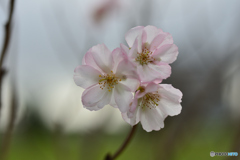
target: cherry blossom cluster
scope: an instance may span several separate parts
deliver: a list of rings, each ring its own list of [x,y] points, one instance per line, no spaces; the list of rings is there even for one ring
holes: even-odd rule
[[[176,60],[178,53],[178,47],[173,43],[173,39],[171,35],[153,26],[138,26],[131,29],[126,33],[125,38],[128,45],[120,44],[120,47],[115,49],[111,52],[103,43],[92,47],[83,57],[82,64],[75,69],[74,80],[77,85],[85,89],[82,95],[82,102],[84,107],[90,110],[98,110],[109,104],[114,107],[119,109],[122,114],[123,119],[131,125],[135,125],[140,121],[144,130],[148,132],[155,130],[159,130],[164,127],[164,120],[168,115],[172,116],[180,114],[182,108],[181,104],[182,95],[181,91],[168,84],[161,84],[162,80],[168,78],[171,74],[171,68],[170,64]]]

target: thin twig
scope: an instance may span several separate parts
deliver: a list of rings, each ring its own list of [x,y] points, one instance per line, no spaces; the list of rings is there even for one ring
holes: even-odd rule
[[[126,139],[122,145],[112,157],[111,154],[107,154],[107,157],[106,155],[105,160],[113,160],[117,158],[123,151],[127,146],[131,140],[136,130],[137,126],[138,125],[133,126],[129,134]]]

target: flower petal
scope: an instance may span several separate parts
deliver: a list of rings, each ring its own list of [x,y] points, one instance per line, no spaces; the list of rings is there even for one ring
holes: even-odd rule
[[[128,78],[139,79],[138,75],[135,70],[136,70],[136,68],[134,64],[128,60],[126,59],[125,59],[121,61],[118,66],[115,74],[118,77],[123,79],[121,80]]]
[[[131,102],[133,95],[132,93],[125,89],[127,88],[123,85],[119,83],[119,84],[115,86],[114,91],[114,93],[115,101],[120,111],[123,113],[127,112],[129,110],[129,106]]]
[[[115,108],[119,108],[118,107],[115,101],[114,92],[112,92],[112,96],[109,104],[110,105]]]
[[[130,48],[131,47],[132,47],[136,38],[138,37],[136,36],[142,35],[142,32],[144,28],[144,26],[139,26],[135,27],[129,30],[125,35],[125,39],[127,42]]]
[[[143,129],[147,131],[148,132],[152,132],[150,131],[155,130],[157,131],[164,127],[164,120],[166,117],[166,115],[159,110],[155,109],[144,108],[146,109],[144,111],[143,108],[141,114],[140,119]]]
[[[113,62],[113,70],[112,68],[113,73],[116,73],[116,70],[119,64],[124,58],[124,56],[121,49],[119,48],[115,48],[117,49],[113,50],[112,54]]]
[[[155,65],[150,63],[147,65],[143,65],[145,66],[139,65],[138,64],[137,71],[140,77],[141,81],[145,82],[149,82],[155,80],[157,80],[162,81],[160,80],[165,79],[170,76],[171,72],[171,68],[168,64],[164,64],[162,63]]]
[[[141,93],[139,89],[135,94],[135,97],[138,98],[143,98],[141,97],[145,96],[146,93],[154,92],[158,90],[159,86],[159,85],[153,82],[148,82],[146,83],[142,83],[141,86],[142,87],[144,88],[144,92],[143,90]]]
[[[137,55],[138,51],[138,39],[136,39],[132,47],[129,52],[129,57],[134,60],[135,60],[136,57],[137,59],[138,53]]]
[[[105,73],[110,73],[112,68],[112,57],[111,53],[108,49],[104,44],[100,44],[98,45],[97,45],[93,47],[92,46],[91,54],[94,60],[98,67],[102,69]]]
[[[131,103],[130,103],[128,112],[124,113],[122,113],[122,116],[124,120],[128,123],[133,126],[133,125],[137,124],[140,120],[140,114],[141,110],[140,110],[141,108],[136,106],[138,106],[138,99],[136,95],[135,96]]]
[[[157,59],[159,58],[162,59],[160,60],[169,64],[175,61],[177,58],[179,52],[178,51],[178,47],[174,44],[167,44],[159,48],[153,53],[152,57]]]
[[[111,96],[112,92],[110,92],[106,89],[107,88],[101,89],[99,85],[96,85],[89,88],[88,88],[83,92],[82,97],[82,102],[84,107],[90,110],[97,110],[103,108],[105,105],[109,104],[110,100],[111,100]]]
[[[167,35],[166,36],[164,40],[160,45],[159,47],[160,47],[167,44],[173,44],[173,39],[171,34],[169,33],[163,32]]]
[[[92,55],[92,49],[93,48],[89,49],[87,53],[85,54],[82,60],[82,64],[84,65],[88,65],[94,68],[99,71],[103,74],[104,72],[96,63]]]
[[[160,96],[161,98],[159,102],[159,106],[158,107],[165,113],[171,116],[177,115],[180,114],[182,107],[180,103],[182,98],[182,92],[180,90],[176,89],[170,85],[165,84],[161,84],[159,90]]]
[[[128,55],[128,54],[130,50],[127,46],[121,43],[120,46],[121,49],[124,54]]]
[[[137,67],[137,71],[141,80],[141,81],[145,82],[149,82],[155,80],[158,76],[155,74],[158,72],[156,72],[150,68],[149,67],[148,65],[143,65],[145,66],[139,65]]]
[[[146,43],[147,43],[151,44],[153,40],[158,34],[164,32],[162,30],[155,27],[156,26],[149,26],[151,25],[147,26],[144,28],[144,32],[145,31],[147,36]]]
[[[150,51],[153,51],[159,47],[161,43],[163,43],[164,40],[167,35],[166,33],[161,33],[157,35],[152,41],[150,45]]]
[[[148,64],[149,68],[153,69],[156,73],[157,71],[157,75],[159,77],[155,79],[164,79],[168,78],[171,74],[171,69],[170,65],[169,65],[165,63],[159,63],[155,65],[153,64]]]
[[[129,78],[127,77],[126,79],[121,81],[122,82],[118,82],[125,86],[129,88],[130,91],[135,92],[139,86],[140,85],[140,81],[137,79]]]
[[[161,93],[173,101],[180,102],[181,102],[182,96],[183,96],[182,92],[178,89],[174,88],[172,85],[166,84],[160,84]]]
[[[98,83],[99,79],[99,75],[101,75],[101,72],[100,72],[92,67],[87,65],[81,65],[77,67],[76,67],[74,71],[75,72],[74,77],[73,77],[76,84],[77,85],[81,87],[86,89],[87,88],[93,85]]]
[[[121,78],[121,81],[118,82],[120,83],[128,88],[129,88],[130,91],[135,92],[138,87],[140,83],[139,77],[138,76],[135,70],[135,66],[129,61],[128,60],[124,60],[120,62],[117,69],[116,76]]]
[[[159,84],[156,84],[152,82],[148,83],[148,84],[145,88],[145,93],[148,93],[157,91],[159,87]]]
[[[131,125],[132,125],[132,126],[137,124],[140,120],[140,115],[141,111],[140,113],[140,108],[136,108],[136,110],[132,113],[130,114],[132,114],[130,118],[129,115],[130,112],[128,112],[122,113],[122,116],[125,121]]]
[[[143,46],[142,41],[142,35],[140,35],[136,38],[137,42],[137,49],[138,53],[141,53],[142,51],[142,44]]]

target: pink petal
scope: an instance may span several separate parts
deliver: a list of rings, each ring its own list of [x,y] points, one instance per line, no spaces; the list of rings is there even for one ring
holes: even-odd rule
[[[118,66],[116,71],[115,75],[123,80],[123,79],[128,78],[139,79],[139,78],[135,70],[136,70],[136,68],[134,64],[126,59],[125,59],[121,61]]]
[[[140,114],[141,110],[140,110],[141,108],[136,106],[138,106],[138,98],[136,98],[136,95],[130,104],[128,112],[124,113],[122,113],[122,116],[124,120],[128,123],[133,126],[133,125],[137,124],[140,120]]]
[[[84,56],[82,62],[82,64],[87,65],[88,65],[103,73],[104,73],[101,68],[97,65],[92,55],[92,48],[88,50],[88,51]]]
[[[145,30],[143,30],[142,33],[142,45],[145,45],[143,44],[147,43],[147,34]]]
[[[129,78],[127,77],[126,79],[121,81],[122,82],[118,82],[125,86],[129,88],[130,91],[135,92],[139,86],[140,85],[140,81],[137,79]]]
[[[87,65],[81,65],[77,67],[76,67],[74,71],[75,72],[74,77],[73,77],[76,84],[77,85],[81,87],[86,89],[87,88],[93,85],[98,83],[99,79],[99,75],[101,75],[101,72],[100,72],[92,67]]]
[[[135,60],[136,57],[137,59],[138,53],[137,55],[138,51],[138,40],[137,38],[134,42],[134,43],[132,47],[129,52],[129,57],[134,60]]]
[[[131,47],[132,47],[134,42],[137,37],[138,36],[142,34],[142,30],[145,28],[142,26],[139,26],[135,27],[129,30],[125,35],[125,39],[127,42],[130,48]]]
[[[149,44],[151,44],[154,38],[160,33],[162,33],[162,30],[155,27],[156,26],[149,26],[151,25],[147,26],[144,28],[144,30],[146,33],[147,37],[146,42]]]
[[[156,58],[157,59],[159,58],[162,59],[160,60],[169,64],[175,61],[177,58],[179,52],[178,51],[178,47],[174,44],[167,44],[159,48],[153,53],[152,57]]]
[[[169,65],[161,63],[162,64],[155,65],[150,63],[147,65],[138,65],[137,70],[138,73],[140,77],[141,81],[145,82],[149,82],[155,80],[157,80],[162,81],[160,80],[165,79],[170,76],[171,72],[171,67]]]
[[[157,91],[159,87],[159,85],[152,82],[151,82],[146,86],[145,90],[145,93],[149,93]]]
[[[98,67],[102,69],[105,73],[110,73],[110,72],[112,68],[112,57],[111,53],[108,49],[104,44],[101,44],[94,46],[91,51],[93,53],[91,53],[94,60]]]
[[[136,111],[138,104],[138,99],[139,99],[137,95],[136,97],[137,92],[134,97],[134,98],[131,103],[129,111],[131,114],[135,112],[136,112]],[[133,116],[127,116],[131,118]]]
[[[131,92],[127,91],[123,85],[119,83],[119,84],[115,86],[114,91],[114,93],[115,101],[120,111],[123,113],[127,112],[129,110],[129,106],[131,102],[133,96]]]
[[[128,123],[133,126],[134,125],[136,125],[140,120],[140,115],[141,111],[140,113],[140,108],[137,108],[132,114],[131,118],[129,118],[129,112],[123,113],[122,114],[123,119]]]
[[[159,86],[160,85],[153,83],[155,82],[152,82],[148,83],[142,83],[141,86],[142,87],[146,88],[144,90],[144,92],[139,92],[141,91],[136,92],[135,97],[140,98],[142,98],[147,93],[153,92],[158,90]]]
[[[169,33],[164,32],[164,34],[166,34],[164,41],[161,43],[159,47],[160,47],[167,44],[173,44],[173,39],[171,34]]]
[[[166,95],[163,97],[167,97],[172,101],[181,102],[182,96],[183,96],[182,92],[178,89],[174,88],[172,85],[166,84],[160,84],[160,88],[161,92],[162,95]]]
[[[119,64],[124,58],[124,56],[121,49],[119,48],[115,48],[117,49],[113,50],[112,54],[113,62],[113,70],[112,68],[113,73],[115,73],[117,68]]]
[[[137,49],[138,53],[141,53],[142,51],[142,43],[143,45],[142,40],[142,36],[140,34],[136,39],[138,43],[137,44]]]
[[[143,65],[138,65],[137,67],[137,71],[141,80],[141,81],[145,82],[149,82],[154,80],[159,77],[157,75],[157,72],[148,67],[150,66],[146,65],[141,66]]]
[[[159,47],[160,45],[164,40],[166,36],[166,33],[160,33],[162,34],[158,34],[152,41],[150,45],[150,51],[153,51]]]
[[[110,101],[109,105],[110,105],[115,108],[119,108],[118,107],[115,101],[114,92],[112,92],[111,100]]]
[[[99,85],[96,85],[89,88],[88,88],[83,92],[82,97],[82,102],[85,108],[86,108],[90,110],[97,110],[102,108],[106,105],[109,104],[110,100],[111,100],[111,96],[112,92],[110,92],[105,88],[102,90]]]
[[[120,47],[122,51],[125,55],[128,55],[130,50],[127,46],[121,43],[120,46]]]
[[[159,90],[160,96],[161,98],[159,102],[159,106],[158,107],[165,113],[171,116],[172,116],[180,114],[182,107],[180,103],[182,98],[182,92],[180,90],[176,89],[170,85],[165,84],[161,84]]]
[[[171,69],[170,65],[164,63],[160,63],[155,65],[150,63],[149,65],[148,63],[149,68],[153,69],[156,73],[157,71],[157,75],[159,77],[155,79],[164,79],[168,78],[171,74]]]
[[[150,131],[155,130],[157,131],[164,127],[164,120],[166,116],[166,115],[159,110],[155,109],[151,109],[145,108],[145,110],[142,110],[141,113],[140,119],[143,129],[147,131],[148,132],[152,132]]]

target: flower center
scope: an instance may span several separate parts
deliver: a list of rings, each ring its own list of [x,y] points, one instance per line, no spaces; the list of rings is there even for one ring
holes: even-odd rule
[[[119,78],[115,76],[115,73],[114,75],[112,70],[110,74],[103,75],[99,75],[99,76],[101,79],[99,81],[100,88],[103,89],[104,87],[108,87],[107,88],[109,92],[112,91],[112,90],[117,83],[118,85],[118,82],[122,80],[122,79]],[[123,79],[126,78],[126,76],[124,77],[123,75]]]
[[[145,94],[145,95],[142,99],[142,109],[149,108],[149,109],[156,108],[157,105],[158,107],[158,103],[160,100],[160,94],[159,96],[158,92],[154,93],[149,93]]]
[[[138,54],[136,59],[135,57],[135,61],[139,62],[141,65],[147,65],[149,63],[154,61],[155,60],[152,56],[151,58],[152,52],[146,47],[144,47],[142,53],[136,53]]]

